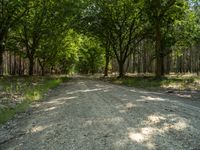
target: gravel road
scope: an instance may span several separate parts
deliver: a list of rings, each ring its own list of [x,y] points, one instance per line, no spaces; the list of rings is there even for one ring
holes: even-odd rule
[[[73,79],[50,92],[50,93],[44,101],[33,105],[30,110],[23,114],[17,115],[15,119],[0,127],[0,149],[34,150],[200,150],[200,107],[186,103],[180,99],[159,93],[143,91],[128,87],[109,84],[104,82],[84,79]]]

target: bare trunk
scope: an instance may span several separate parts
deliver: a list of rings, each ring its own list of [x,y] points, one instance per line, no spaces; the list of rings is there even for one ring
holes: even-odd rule
[[[0,75],[3,75],[3,53],[4,49],[3,51],[3,47],[4,46],[0,45]]]
[[[165,70],[166,74],[170,74],[171,67],[170,69],[171,63],[171,55],[167,55],[166,60],[166,72]]]
[[[109,62],[109,58],[106,58],[106,62],[105,66],[104,75],[105,77],[108,76],[108,72]]]
[[[145,48],[144,52],[143,65],[143,73],[146,74],[147,72],[147,53]]]
[[[34,58],[33,57],[29,57],[29,76],[32,76],[33,74],[34,62]]]
[[[156,77],[160,78],[160,77],[164,76],[164,58],[161,46],[161,32],[160,21],[158,18],[156,21]]]
[[[122,61],[118,61],[119,67],[119,78],[124,77],[124,62]]]
[[[3,55],[5,48],[4,44],[3,46],[3,42],[1,39],[0,44],[0,75],[3,75]]]

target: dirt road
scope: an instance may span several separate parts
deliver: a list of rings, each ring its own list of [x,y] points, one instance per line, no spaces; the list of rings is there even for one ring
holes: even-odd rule
[[[188,104],[180,100],[158,93],[153,93],[139,90],[132,88],[114,85],[99,81],[95,81],[83,79],[75,79],[65,83],[50,93],[46,100],[33,106],[33,108],[26,113],[18,116],[8,124],[1,127],[0,132],[0,149],[41,150],[45,149],[48,150],[155,150],[200,150],[200,107]]]

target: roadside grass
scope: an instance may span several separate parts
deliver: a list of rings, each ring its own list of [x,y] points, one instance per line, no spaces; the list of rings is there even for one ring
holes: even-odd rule
[[[200,90],[200,77],[193,75],[171,75],[158,79],[152,76],[127,76],[123,78],[117,79],[119,78],[111,78],[111,82],[118,84],[121,84],[134,87],[141,88],[149,90],[160,90],[164,89],[179,90]]]
[[[67,81],[69,79],[66,77],[44,77],[34,76],[32,77],[1,77],[0,80],[0,124],[4,123],[12,118],[15,114],[19,113],[24,112],[28,109],[31,103],[37,101],[42,100],[45,96],[45,95],[49,90],[54,88],[56,87],[63,82]]]

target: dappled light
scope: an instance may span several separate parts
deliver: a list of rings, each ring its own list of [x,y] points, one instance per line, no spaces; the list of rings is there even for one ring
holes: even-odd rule
[[[172,118],[168,116],[164,117],[159,115],[149,115],[151,116],[147,116],[147,120],[145,121],[146,120],[142,121],[146,124],[141,125],[145,127],[143,127],[135,129],[128,129],[131,131],[128,133],[128,137],[134,142],[136,142],[145,146],[146,146],[146,148],[150,150],[152,149],[156,149],[156,145],[155,140],[156,142],[156,136],[158,136],[160,137],[173,131],[173,132],[177,132],[187,130],[187,129],[189,126],[188,121],[187,123],[184,119],[177,116],[173,116],[173,118]],[[160,123],[162,124],[158,125],[156,125]]]
[[[135,107],[137,106],[132,103],[127,103],[126,106],[126,108],[130,109]]]
[[[48,125],[44,126],[36,126],[31,129],[31,133],[34,133],[41,132],[47,128],[51,127]]]
[[[137,90],[133,93],[130,88],[112,85],[101,82],[89,80],[90,81],[77,82],[73,81],[66,83],[67,87],[63,89],[64,85],[57,89],[57,94],[51,93],[52,95],[48,101],[43,101],[41,105],[36,104],[36,111],[34,111],[33,116],[29,119],[28,123],[24,123],[21,128],[25,131],[25,136],[15,141],[18,143],[23,143],[22,145],[18,144],[13,147],[19,149],[30,146],[30,140],[34,144],[34,148],[37,149],[42,145],[47,147],[61,144],[69,149],[84,147],[84,149],[91,149],[99,147],[104,147],[104,149],[142,149],[150,150],[163,149],[171,149],[176,148],[181,150],[183,149],[187,150],[193,143],[197,148],[199,139],[199,128],[198,124],[200,120],[194,117],[193,107],[194,106],[186,105],[178,100],[149,92],[149,94],[141,92],[137,92]],[[198,107],[194,107],[198,112]],[[105,92],[105,90],[109,90],[109,92]],[[191,135],[195,136],[194,139]]]
[[[129,136],[130,139],[139,143],[140,143],[144,142],[145,138],[143,134],[139,133],[130,133]]]
[[[56,107],[51,107],[44,110],[45,111],[50,111],[56,109]]]
[[[142,99],[136,101],[162,101],[160,102],[165,101],[166,101],[166,99],[159,97],[143,96],[141,96]]]
[[[70,95],[75,94],[80,92],[81,93],[94,92],[102,90],[101,88],[95,88],[97,89],[93,89],[79,90],[71,92],[66,93]]]
[[[166,118],[162,116],[156,115],[150,115],[152,116],[148,116],[148,122],[147,120],[148,123],[146,124],[156,124],[161,122],[161,120],[166,120]]]
[[[153,92],[147,91],[143,91],[139,90],[141,91],[137,90],[129,90],[132,92],[143,94],[150,94],[163,95],[161,92]]]
[[[200,150],[200,13],[200,0],[1,0],[0,5],[0,150]]]
[[[54,99],[51,101],[47,103],[49,104],[53,104],[60,105],[66,103],[67,100],[70,100],[78,98],[75,96],[73,97],[63,97]]]

